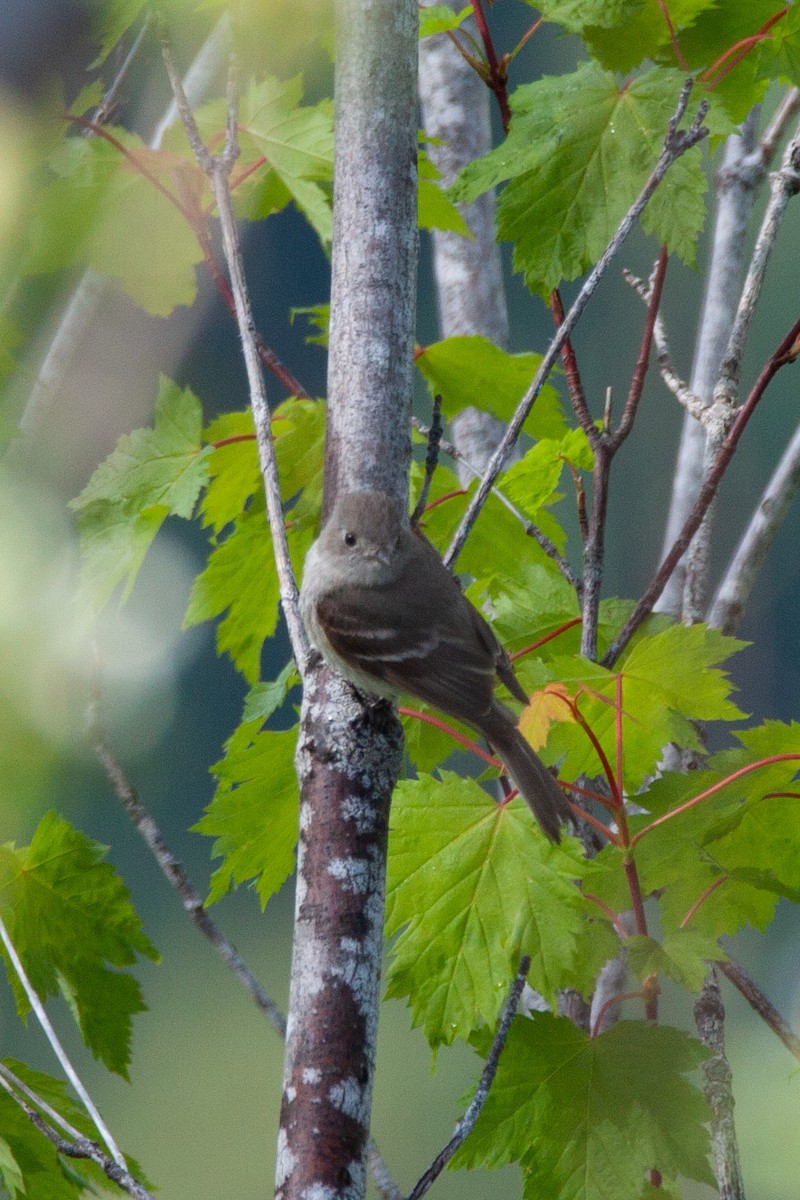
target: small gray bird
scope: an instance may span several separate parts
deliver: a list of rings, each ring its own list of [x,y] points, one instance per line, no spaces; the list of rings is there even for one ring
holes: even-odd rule
[[[300,597],[301,612],[312,642],[328,661],[360,690],[393,699],[407,692],[480,731],[503,761],[512,779],[550,840],[560,841],[560,823],[570,818],[569,806],[557,782],[521,734],[511,712],[493,696],[496,676],[523,703],[529,702],[515,675],[508,657],[482,615],[471,605],[429,541],[411,529],[392,499],[382,492],[360,492],[341,495],[320,535],[307,554]]]

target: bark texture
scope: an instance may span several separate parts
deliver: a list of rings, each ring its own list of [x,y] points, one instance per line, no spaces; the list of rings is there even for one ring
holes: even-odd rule
[[[377,1032],[389,809],[402,758],[402,731],[393,708],[386,702],[368,703],[328,667],[317,665],[306,671],[297,762],[301,799],[295,930],[276,1184],[280,1200],[359,1200],[366,1192],[365,1158],[369,1129]],[[382,490],[407,507],[416,281],[417,6],[414,0],[339,0],[337,11],[336,124],[331,314],[324,516],[340,490]]]
[[[336,126],[331,311],[328,379],[329,403],[325,475],[325,516],[339,490],[386,490],[392,493],[403,508],[407,505],[407,480],[410,457],[409,421],[412,386],[418,240],[416,214],[417,111],[416,106],[417,8],[407,0],[340,0],[337,12]]]

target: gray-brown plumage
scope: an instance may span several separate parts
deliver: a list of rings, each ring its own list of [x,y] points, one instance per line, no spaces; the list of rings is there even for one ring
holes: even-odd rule
[[[341,495],[322,533],[307,555],[301,592],[301,610],[312,642],[341,673],[362,690],[390,698],[407,692],[480,731],[500,757],[548,837],[560,841],[560,823],[571,816],[565,799],[556,781],[521,734],[510,711],[493,696],[496,677],[523,703],[529,702],[515,675],[508,657],[482,615],[470,603],[429,542],[409,529],[391,498],[377,491]]]

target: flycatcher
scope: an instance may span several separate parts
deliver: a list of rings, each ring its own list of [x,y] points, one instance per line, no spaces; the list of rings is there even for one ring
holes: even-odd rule
[[[518,681],[508,657],[486,621],[465,596],[431,544],[411,529],[390,496],[379,491],[342,494],[306,559],[300,598],[301,612],[312,642],[328,661],[358,689],[389,699],[408,692],[479,731],[502,759],[512,779],[547,836],[556,843],[560,840],[560,823],[570,818],[570,809],[557,782],[521,734],[511,712],[492,694],[497,676],[523,704],[529,700]]]

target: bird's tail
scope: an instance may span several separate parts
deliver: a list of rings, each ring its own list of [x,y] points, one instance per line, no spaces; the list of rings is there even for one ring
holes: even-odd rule
[[[499,701],[495,701],[482,728],[482,732],[505,764],[513,782],[531,809],[542,830],[553,842],[558,843],[561,837],[561,824],[571,818],[571,812],[563,792],[553,776],[518,729],[510,712]]]

